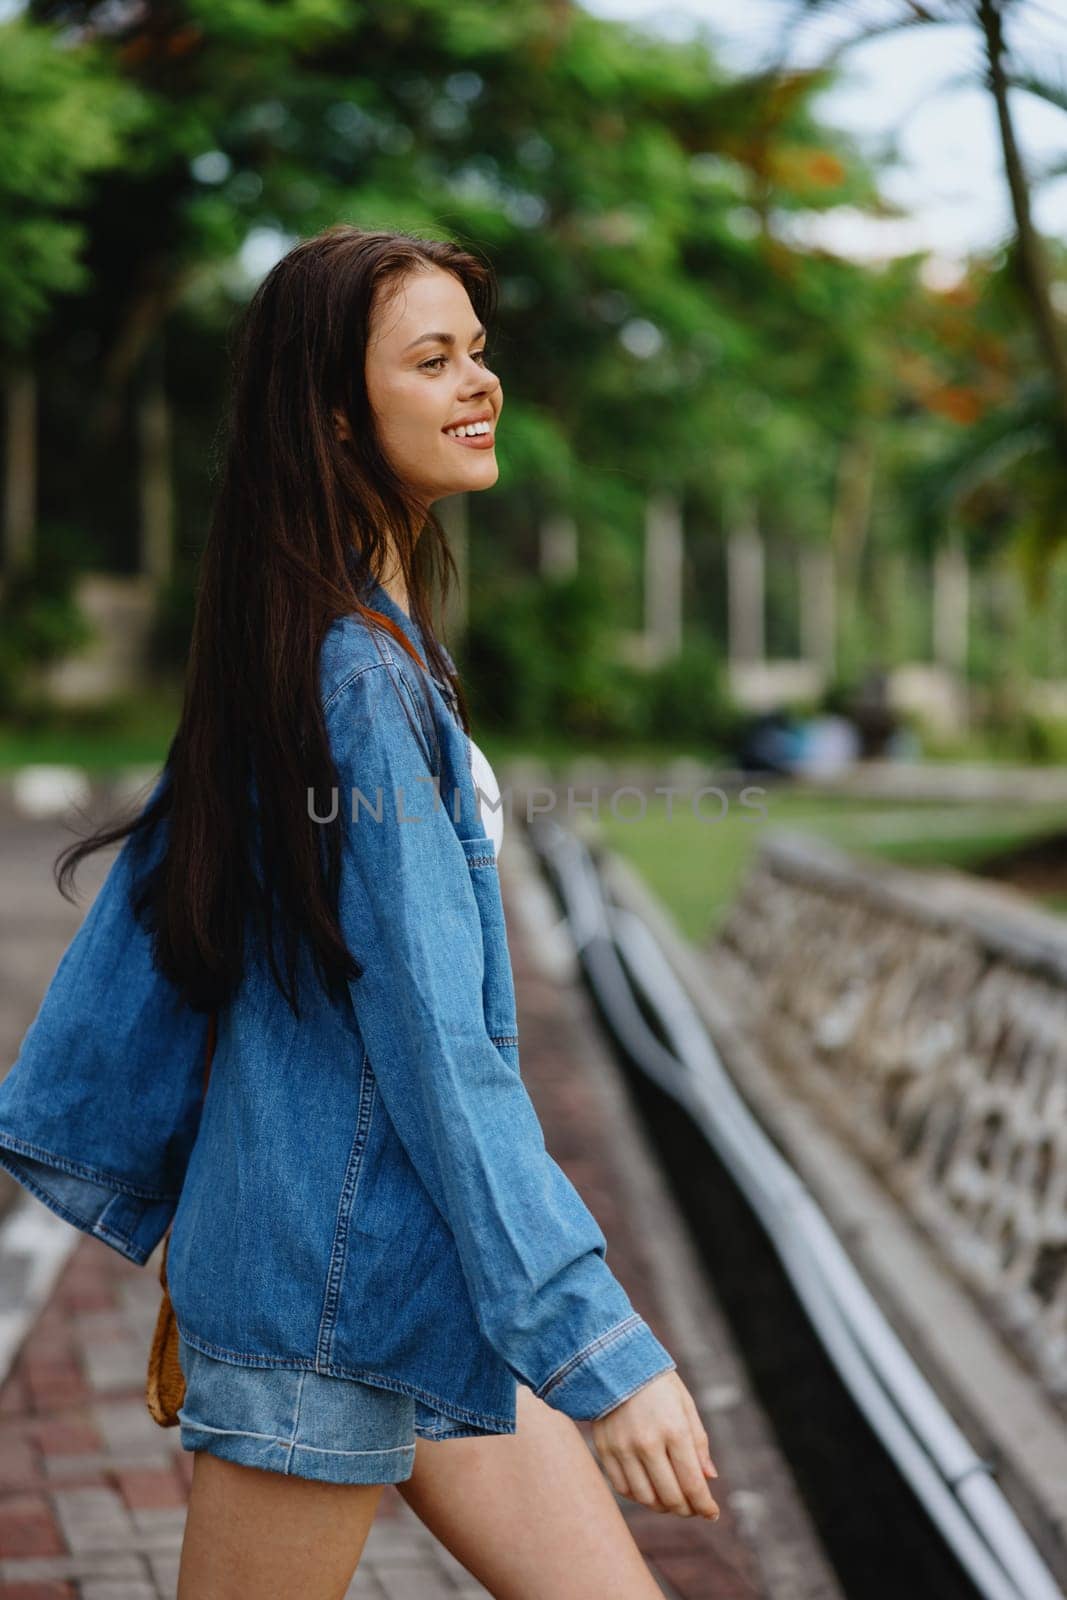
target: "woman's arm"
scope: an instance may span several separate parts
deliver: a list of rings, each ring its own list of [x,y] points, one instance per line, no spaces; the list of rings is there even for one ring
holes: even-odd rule
[[[515,1063],[489,1038],[483,1004],[483,932],[465,850],[430,774],[424,749],[397,695],[405,696],[417,729],[412,692],[396,662],[366,666],[332,697],[325,714],[340,783],[339,804],[346,824],[340,912],[346,942],[366,971],[350,988],[355,1013],[387,1113],[430,1195],[451,1229],[483,1333],[512,1371],[545,1401],[575,1418],[598,1418],[675,1363],[634,1308],[607,1264],[605,1235],[546,1147],[540,1124]],[[366,797],[352,821],[352,789]]]

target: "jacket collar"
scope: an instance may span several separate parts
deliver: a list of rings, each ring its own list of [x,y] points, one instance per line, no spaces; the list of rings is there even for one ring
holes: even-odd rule
[[[364,599],[372,609],[385,615],[400,628],[425,662],[426,658],[425,645],[421,630],[415,620],[407,614],[378,581],[370,577]]]
[[[375,578],[369,576],[363,596],[364,601],[373,609],[385,615],[399,627],[416,650],[426,667],[427,673],[442,693],[450,706],[455,702],[451,687],[432,670],[427,654],[423,633],[416,621],[404,611]],[[450,665],[454,668],[454,664],[448,655]]]
[[[362,598],[373,609],[385,615],[399,627],[418,652],[426,667],[427,674],[438,689],[461,734],[465,759],[465,774],[461,782],[465,781],[466,789],[462,802],[465,808],[478,818],[484,832],[473,787],[473,770],[471,738],[462,727],[453,688],[432,672],[427,656],[422,632],[415,620],[405,612],[376,579],[369,577]],[[454,671],[454,663],[446,649],[446,655]]]

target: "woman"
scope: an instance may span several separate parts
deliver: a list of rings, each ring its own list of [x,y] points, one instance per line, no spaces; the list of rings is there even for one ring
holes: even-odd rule
[[[386,1482],[393,1482],[429,1528],[498,1597],[640,1600],[660,1594],[574,1421],[589,1418],[598,1458],[617,1493],[666,1512],[717,1517],[706,1431],[672,1361],[607,1267],[605,1236],[548,1152],[520,1076],[514,994],[495,858],[473,773],[486,774],[451,658],[435,638],[426,595],[455,566],[429,507],[441,496],[491,487],[502,392],[485,351],[496,296],[489,268],[453,244],[339,225],[297,246],[263,280],[243,321],[214,518],[203,558],[183,712],[162,778],[140,818],[72,846],[64,871],[102,843],[127,840],[56,976],[0,1097],[0,1161],[67,1218],[142,1264],[171,1221],[167,1266],[187,1384],[181,1442],[196,1452],[178,1600],[323,1600],[345,1594]],[[210,1012],[218,1026],[209,1090],[200,1111],[197,1072]]]

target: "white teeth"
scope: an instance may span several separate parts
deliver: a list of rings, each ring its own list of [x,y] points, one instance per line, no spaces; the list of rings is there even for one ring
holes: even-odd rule
[[[449,436],[460,438],[487,433],[491,431],[491,423],[486,421],[444,430]]]

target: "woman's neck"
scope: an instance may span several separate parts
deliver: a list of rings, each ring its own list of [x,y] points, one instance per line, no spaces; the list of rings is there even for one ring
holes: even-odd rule
[[[386,549],[383,562],[383,574],[377,577],[377,581],[391,599],[409,617],[410,610],[403,572],[391,543]]]
[[[382,587],[393,601],[410,617],[410,612],[407,594],[402,574],[397,569],[388,579],[384,578],[378,579]]]

